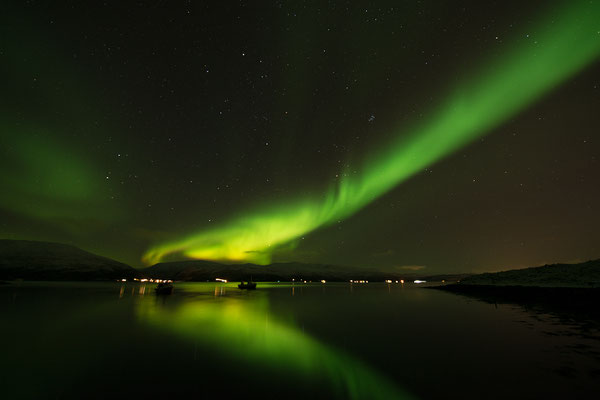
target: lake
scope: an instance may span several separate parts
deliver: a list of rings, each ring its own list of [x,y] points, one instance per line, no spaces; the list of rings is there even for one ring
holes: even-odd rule
[[[61,283],[23,282],[0,286],[1,345],[0,386],[3,399],[68,399],[200,397],[251,396],[261,398],[417,399],[440,398],[484,399],[517,398],[587,398],[600,389],[600,334],[598,321],[510,304],[494,304],[451,293],[427,289],[415,284],[283,283],[259,284],[256,291],[241,291],[232,283],[177,283],[171,296],[155,296],[152,284],[128,283]]]

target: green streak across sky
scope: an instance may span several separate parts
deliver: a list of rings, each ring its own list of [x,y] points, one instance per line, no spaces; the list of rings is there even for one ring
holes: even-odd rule
[[[236,262],[247,261],[264,264],[270,262],[274,250],[279,246],[292,243],[300,237],[319,228],[350,216],[377,198],[420,171],[485,134],[522,110],[597,59],[600,52],[600,2],[580,1],[554,10],[504,48],[504,52],[467,77],[425,121],[409,129],[398,129],[397,139],[369,157],[357,173],[343,175],[338,184],[322,195],[288,203],[250,213],[215,228],[207,229],[175,241],[154,247],[144,255],[145,262],[154,263],[169,255],[180,255],[193,258]]]

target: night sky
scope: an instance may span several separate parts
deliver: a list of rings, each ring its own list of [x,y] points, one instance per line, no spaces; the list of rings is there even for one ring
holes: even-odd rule
[[[0,238],[60,241],[134,265],[191,257],[227,262],[301,261],[427,272],[475,272],[600,258],[600,1],[463,2],[237,1],[60,2],[11,1],[0,4]]]

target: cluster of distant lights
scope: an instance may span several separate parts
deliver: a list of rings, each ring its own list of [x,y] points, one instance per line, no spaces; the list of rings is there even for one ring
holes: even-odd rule
[[[386,279],[384,282],[388,284],[405,284],[405,279],[395,280]],[[355,284],[367,284],[370,282],[367,280],[350,279],[348,283]],[[414,280],[413,283],[418,284],[425,283],[428,281],[424,280]],[[308,280],[310,281],[300,279],[298,282],[307,283],[312,283],[312,281]],[[321,280],[320,282],[324,284],[326,283],[326,280]],[[292,279],[292,282],[296,282],[296,279]],[[441,281],[444,282],[446,281]]]
[[[306,280],[300,279],[297,281],[305,284],[308,283],[312,283],[312,280]],[[321,283],[324,284],[326,283],[326,280],[320,280]],[[292,282],[296,282],[296,279],[292,279]]]
[[[173,280],[159,279],[137,278],[133,278],[133,282],[134,281],[145,283],[147,282],[152,283],[173,283]],[[387,279],[384,283],[391,284],[403,284],[406,282],[402,279],[398,280],[393,280]],[[355,284],[367,284],[370,282],[367,280],[349,280],[350,283]],[[228,283],[229,281],[223,278],[215,278],[215,281],[223,283]],[[413,283],[418,284],[426,283],[428,281],[422,280],[414,280]],[[311,279],[310,281],[300,279],[298,282],[307,283],[312,283]],[[125,277],[120,280],[122,282],[126,282],[128,281]],[[325,284],[327,280],[320,280],[320,283]],[[292,282],[296,282],[296,279],[292,279]]]
[[[386,281],[385,279],[385,283],[390,284],[403,284],[405,283],[404,279],[397,280],[393,280],[387,279]],[[353,283],[363,284],[367,284],[370,282],[367,280],[351,280],[348,282]],[[413,283],[417,284],[426,283],[426,281],[424,280],[415,280]]]

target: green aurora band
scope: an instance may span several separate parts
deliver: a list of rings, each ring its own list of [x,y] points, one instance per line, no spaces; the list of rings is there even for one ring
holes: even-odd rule
[[[258,210],[217,227],[196,233],[182,239],[154,247],[143,256],[145,263],[155,263],[169,255],[211,260],[265,264],[270,262],[273,252],[282,245],[293,245],[296,239],[319,228],[348,217],[421,170],[487,133],[596,60],[600,52],[600,3],[592,1],[581,2],[567,3],[561,8],[557,8],[532,29],[532,38],[526,39],[524,35],[513,42],[513,47],[460,85],[446,100],[430,119],[409,129],[398,129],[397,139],[366,159],[363,168],[354,174],[342,174],[340,181],[323,196],[294,201],[264,210]]]

